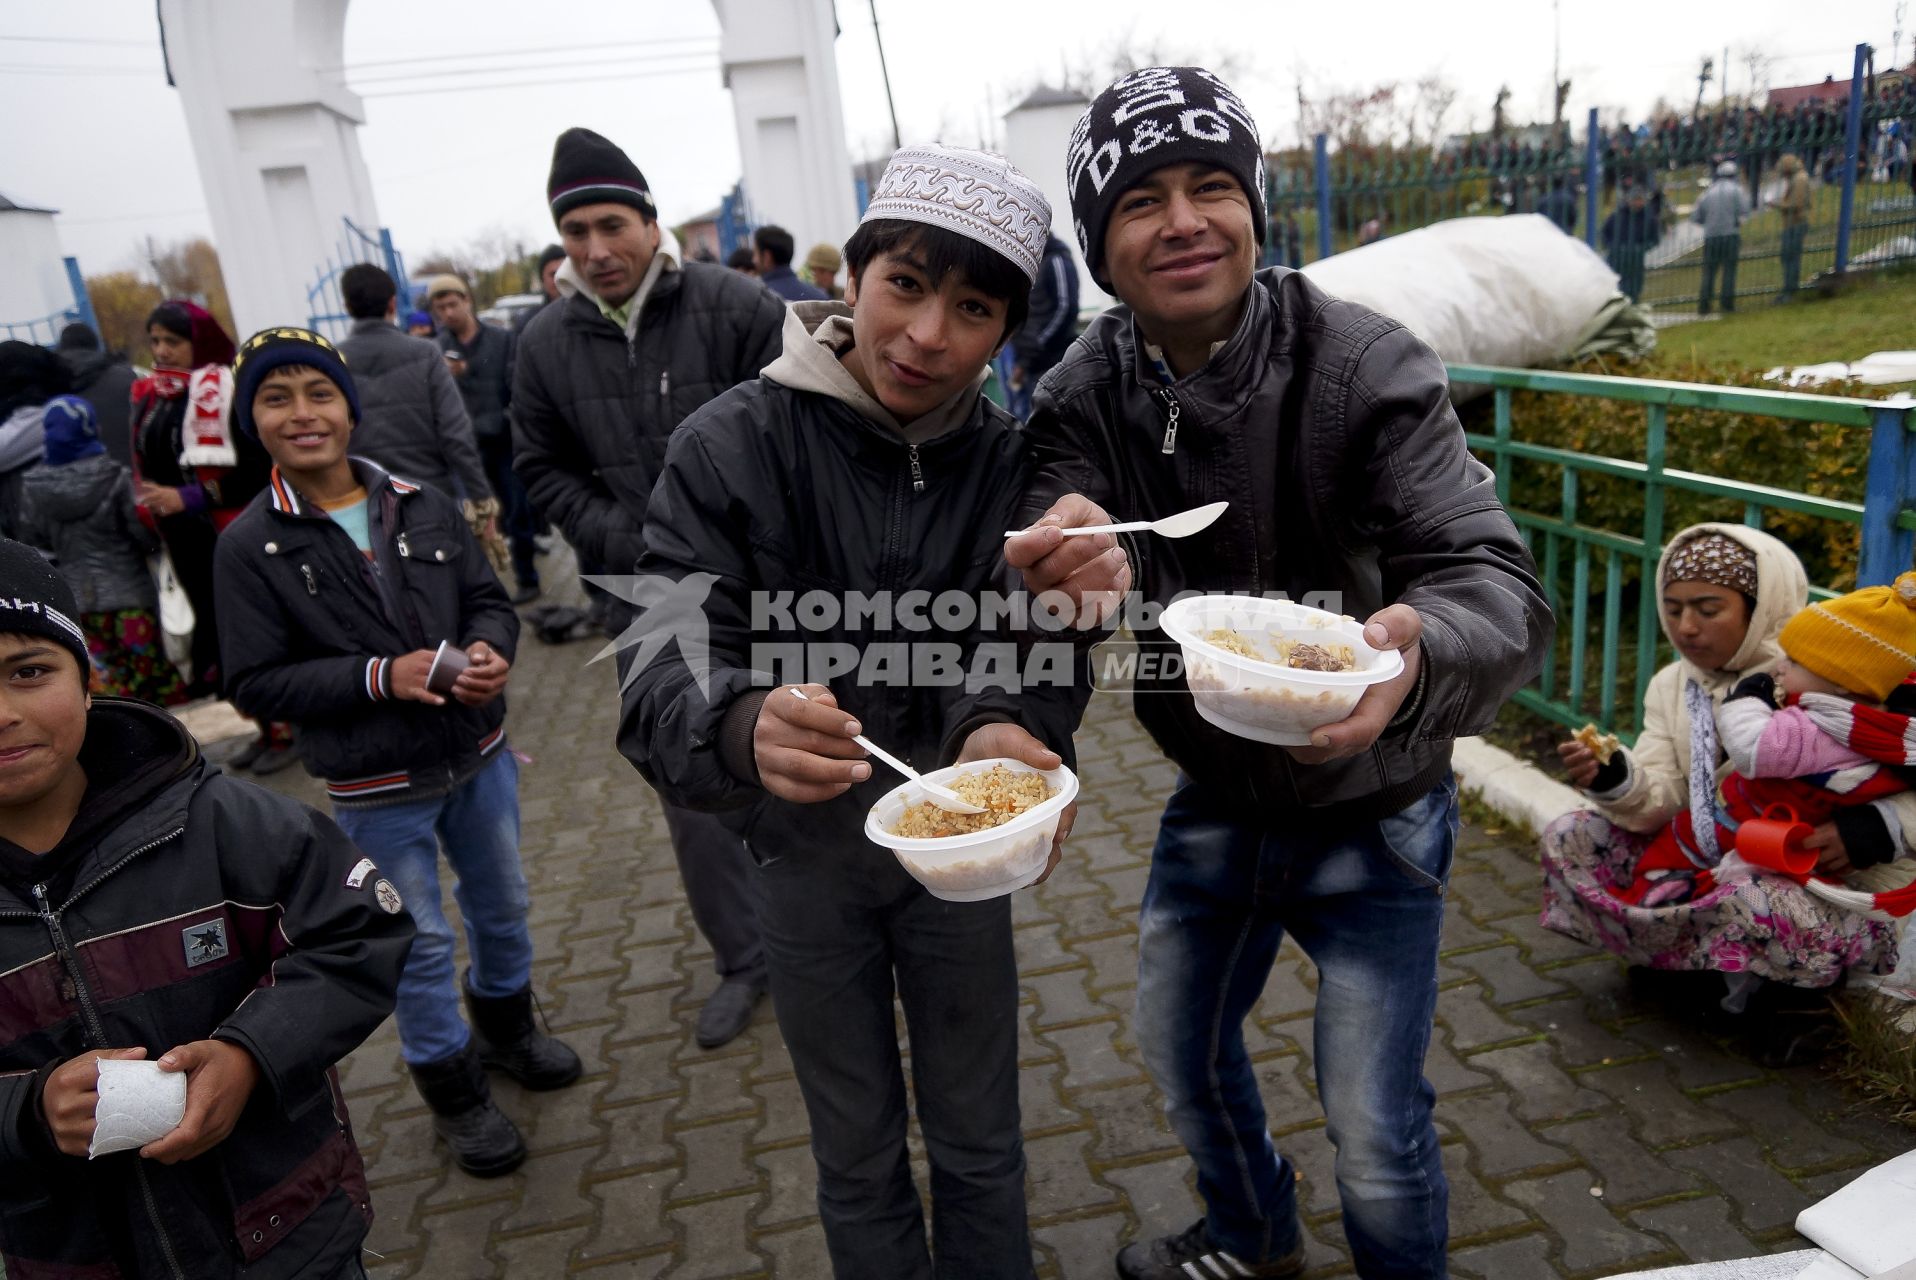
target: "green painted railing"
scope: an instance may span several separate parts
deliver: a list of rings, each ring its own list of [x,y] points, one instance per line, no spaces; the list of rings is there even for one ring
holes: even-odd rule
[[[1537,684],[1517,694],[1519,704],[1571,728],[1590,721],[1633,738],[1663,637],[1654,595],[1642,595],[1636,612],[1632,688],[1618,689],[1623,638],[1623,588],[1633,565],[1644,583],[1653,582],[1666,537],[1665,500],[1673,491],[1741,502],[1745,524],[1761,528],[1767,512],[1788,512],[1861,527],[1858,585],[1885,583],[1911,564],[1916,498],[1916,414],[1910,406],[1812,394],[1451,363],[1452,383],[1488,385],[1494,392],[1494,431],[1468,433],[1468,442],[1494,466],[1498,496],[1509,508],[1513,467],[1527,462],[1562,468],[1561,499],[1556,513],[1511,509],[1540,567],[1546,596],[1558,610],[1559,635],[1569,635],[1567,664],[1553,645]],[[1867,427],[1871,432],[1870,462],[1861,502],[1828,498],[1667,467],[1669,410],[1675,406],[1800,423]],[[1512,397],[1517,390],[1584,397],[1643,407],[1641,459],[1599,456],[1525,441],[1512,418]],[[1642,487],[1641,528],[1632,534],[1589,526],[1579,519],[1581,476],[1615,477]],[[1594,687],[1590,667],[1592,573],[1602,569],[1602,615]],[[1571,577],[1567,593],[1562,580],[1567,560]],[[1812,596],[1828,597],[1828,589],[1813,587]]]

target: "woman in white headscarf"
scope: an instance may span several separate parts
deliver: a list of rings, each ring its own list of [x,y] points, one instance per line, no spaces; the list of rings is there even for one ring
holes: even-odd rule
[[[1668,970],[1711,970],[1817,989],[1836,983],[1848,969],[1887,974],[1897,962],[1898,925],[1831,905],[1792,882],[1769,876],[1722,883],[1688,903],[1649,907],[1625,904],[1611,890],[1628,884],[1646,844],[1682,810],[1715,805],[1716,785],[1730,768],[1718,745],[1713,711],[1741,678],[1770,669],[1782,655],[1776,639],[1786,621],[1807,603],[1806,575],[1794,552],[1772,536],[1740,525],[1702,523],[1673,538],[1658,565],[1658,601],[1664,630],[1680,658],[1657,672],[1646,691],[1642,731],[1636,743],[1601,765],[1584,745],[1568,741],[1559,748],[1572,781],[1597,807],[1559,817],[1542,834],[1543,925],[1611,952],[1636,965]],[[1911,879],[1909,838],[1916,837],[1916,790],[1849,810],[1810,837],[1825,872],[1847,875],[1854,886],[1880,891]],[[1851,848],[1889,859],[1858,873],[1850,862]],[[1740,1008],[1752,978],[1732,981],[1729,1007]]]

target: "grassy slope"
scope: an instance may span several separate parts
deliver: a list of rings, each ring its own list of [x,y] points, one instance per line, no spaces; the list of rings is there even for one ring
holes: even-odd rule
[[[1807,292],[1789,304],[1772,306],[1746,304],[1738,311],[1713,321],[1682,325],[1659,332],[1659,351],[1645,364],[1616,371],[1644,376],[1684,378],[1687,367],[1737,365],[1758,371],[1784,364],[1796,365],[1838,360],[1854,361],[1874,351],[1916,349],[1916,270],[1902,270],[1879,277],[1841,296],[1826,299]]]

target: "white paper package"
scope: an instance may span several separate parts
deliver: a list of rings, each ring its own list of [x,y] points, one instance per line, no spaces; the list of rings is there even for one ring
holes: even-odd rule
[[[119,1151],[140,1148],[172,1131],[183,1120],[186,1098],[187,1076],[185,1072],[165,1072],[153,1061],[97,1059],[98,1079],[94,1134],[89,1150],[89,1159]]]

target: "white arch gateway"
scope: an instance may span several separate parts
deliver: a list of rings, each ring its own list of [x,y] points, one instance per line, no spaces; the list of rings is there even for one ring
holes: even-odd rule
[[[358,144],[357,129],[365,120],[363,102],[344,83],[343,39],[348,0],[158,0],[169,73],[180,94],[240,335],[271,324],[305,321],[312,312],[308,293],[328,262],[337,260],[347,223],[370,232],[380,226],[371,180]],[[721,63],[734,103],[746,192],[757,215],[790,228],[800,246],[849,236],[856,214],[833,46],[837,31],[831,0],[712,0],[722,28]]]

